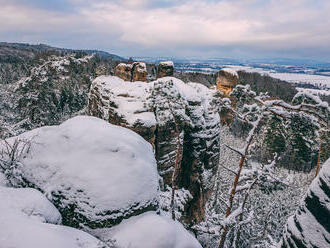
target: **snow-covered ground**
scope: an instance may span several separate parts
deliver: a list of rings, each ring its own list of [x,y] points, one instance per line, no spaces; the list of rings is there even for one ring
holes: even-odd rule
[[[215,73],[220,70],[231,71],[238,72],[236,71],[256,72],[265,75],[291,83],[296,84],[309,84],[314,86],[320,89],[320,91],[317,90],[311,91],[313,94],[324,95],[329,95],[330,87],[330,72],[318,72],[318,75],[314,74],[316,69],[309,69],[307,68],[303,69],[299,67],[299,74],[296,67],[287,65],[258,64],[260,65],[260,67],[256,66],[244,65],[240,65],[208,62],[192,63],[194,62],[188,63],[189,62],[181,64],[177,62],[175,65],[177,70],[181,71],[190,72],[196,72],[209,74],[210,73]],[[280,72],[282,68],[286,68],[289,72]]]
[[[263,75],[268,75],[274,78],[275,78],[292,83],[303,83],[310,84],[314,85],[318,87],[325,87],[330,89],[330,76],[316,75],[307,74],[299,73],[283,73],[277,72],[274,70],[269,70],[261,68],[245,66],[231,65],[227,65],[226,68],[229,68],[238,71],[255,72],[259,73]]]
[[[313,95],[330,95],[330,88],[326,90],[312,89],[306,88],[302,88],[298,87],[296,88],[298,92],[304,92],[309,93]]]

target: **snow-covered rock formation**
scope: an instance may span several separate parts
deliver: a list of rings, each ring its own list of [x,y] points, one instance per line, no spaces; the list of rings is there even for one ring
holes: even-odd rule
[[[187,231],[184,228],[180,223],[169,218],[157,215],[155,212],[148,212],[146,213],[132,217],[127,220],[125,220],[117,226],[109,229],[98,229],[93,231],[94,235],[103,240],[115,240],[115,244],[119,247],[146,248],[200,248],[202,247],[196,239]]]
[[[24,149],[16,159],[18,173],[25,183],[41,190],[47,197],[61,212],[64,224],[74,227],[80,227],[87,226],[92,228],[113,226],[125,218],[147,211],[156,209],[158,204],[158,179],[156,163],[151,145],[138,135],[130,130],[110,124],[103,120],[94,117],[78,116],[67,121],[58,126],[49,126],[36,129],[6,140],[9,145],[18,141],[18,149]]]
[[[313,247],[322,248],[326,248],[330,247],[330,158],[324,164],[318,176],[314,180],[310,186],[308,191],[300,207],[293,216],[288,219],[287,225],[284,231],[284,235],[280,245],[281,248],[293,248],[297,247],[302,248],[308,248]]]
[[[137,82],[127,82],[117,77],[101,76],[94,80],[89,93],[88,110],[89,114],[106,120],[113,124],[119,125],[129,128],[138,133],[153,145],[158,166],[158,171],[162,178],[165,185],[171,184],[172,174],[178,148],[178,139],[180,139],[181,153],[181,168],[178,178],[178,186],[189,190],[193,197],[186,210],[189,221],[200,221],[204,214],[204,207],[213,184],[214,175],[217,168],[219,152],[219,135],[220,121],[216,106],[213,101],[216,90],[211,90],[201,84],[193,83],[186,84],[180,80],[172,77],[165,77],[149,83]]]
[[[24,248],[42,248],[46,247],[53,248],[61,248],[65,247],[76,248],[105,248],[109,246],[92,236],[82,231],[77,230],[73,228],[62,226],[56,224],[61,224],[61,216],[57,209],[37,190],[29,188],[7,188],[0,185],[0,213],[0,247],[7,248],[7,247]]]

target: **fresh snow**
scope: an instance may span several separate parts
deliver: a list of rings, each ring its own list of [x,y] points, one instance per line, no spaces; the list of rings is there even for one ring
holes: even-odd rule
[[[148,96],[150,93],[151,87],[150,89],[151,84],[148,84],[144,82],[127,82],[115,76],[100,76],[93,81],[91,88],[96,87],[102,90],[101,94],[106,95],[111,91],[111,101],[115,102],[117,106],[116,110],[118,115],[122,117],[127,121],[130,126],[134,126],[134,124],[139,123],[143,123],[145,126],[150,127],[156,124],[154,113],[148,108]],[[106,106],[103,112],[107,112],[109,102],[107,101],[104,105]]]
[[[26,219],[16,218],[0,218],[0,247],[3,248],[64,248],[104,248],[108,247],[104,243],[92,236],[82,231],[69,227],[43,223]]]
[[[72,248],[100,248],[106,247],[103,243],[87,233],[68,227],[56,225],[61,223],[61,216],[57,209],[37,190],[29,188],[10,188],[0,187],[0,237],[0,247],[3,248],[61,248],[65,247]]]
[[[174,98],[178,96],[181,100],[182,104],[186,104],[189,102],[202,102],[204,107],[209,107],[209,102],[216,90],[212,90],[198,83],[186,83],[174,77],[164,77],[152,82],[147,83],[143,82],[127,82],[115,76],[100,76],[93,81],[92,84],[91,89],[97,88],[101,95],[108,96],[103,103],[103,109],[100,111],[104,113],[105,119],[108,119],[109,103],[109,97],[116,107],[111,110],[115,111],[117,115],[124,119],[128,124],[130,126],[134,127],[137,123],[141,123],[145,126],[150,127],[155,126],[157,122],[154,112],[152,110],[154,107],[152,101],[163,101],[164,104],[168,104],[160,94],[167,94],[170,98]],[[163,118],[170,118],[171,114],[169,110]],[[158,99],[152,99],[153,91]],[[155,92],[156,89],[162,92]],[[170,87],[166,86],[171,83]]]
[[[1,216],[7,218],[13,216],[17,217],[20,216],[24,217],[28,217],[35,220],[36,219],[42,222],[48,223],[59,224],[61,223],[61,216],[58,210],[54,206],[53,204],[49,202],[43,194],[36,190],[31,188],[9,188],[0,186],[0,208]]]
[[[111,218],[116,218],[132,207],[136,209],[157,203],[158,197],[158,177],[156,163],[151,145],[140,136],[131,130],[110,124],[103,120],[94,117],[78,116],[67,121],[58,126],[44,127],[30,131],[9,139],[8,142],[12,142],[16,139],[31,141],[31,146],[28,152],[20,162],[24,165],[22,167],[24,177],[43,191],[51,201],[53,195],[59,193],[67,199],[62,201],[62,205],[73,203],[77,204],[77,211],[86,216],[91,220],[101,221],[110,217],[102,213],[116,211]]]
[[[114,240],[118,248],[126,248],[130,247],[135,248],[202,248],[198,241],[178,222],[174,221],[167,217],[157,215],[155,212],[147,212],[146,213],[126,219],[120,224],[110,229],[98,229],[93,231],[95,236],[100,238],[102,240]]]

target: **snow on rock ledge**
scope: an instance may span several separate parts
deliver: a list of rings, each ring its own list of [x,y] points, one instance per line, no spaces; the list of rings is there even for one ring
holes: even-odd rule
[[[46,127],[39,128],[7,140],[11,142],[17,139],[31,140],[31,147],[20,162],[22,163],[22,174],[25,180],[43,191],[61,212],[64,224],[75,227],[88,226],[92,228],[101,227],[108,227],[118,223],[123,219],[142,212],[155,209],[158,204],[158,179],[156,163],[150,144],[137,134],[127,129],[112,125],[100,119],[94,117],[78,116],[67,121],[58,126]]]
[[[65,247],[76,248],[105,248],[107,246],[92,236],[79,230],[63,226],[55,225],[52,224],[60,224],[61,220],[60,212],[37,190],[29,188],[10,188],[0,187],[0,237],[0,247],[7,248],[7,247],[24,248],[61,248]]]
[[[94,231],[96,236],[103,240],[115,240],[116,244],[120,248],[124,247],[141,248],[202,248],[198,241],[178,222],[175,222],[169,218],[157,215],[155,212],[148,212],[138,216],[132,217],[127,220],[125,220],[120,224],[110,229],[100,229]]]
[[[199,83],[190,83],[186,84],[180,80],[173,77],[162,77],[155,81],[147,83],[139,82],[127,82],[115,76],[100,76],[93,81],[90,89],[88,105],[88,113],[108,121],[111,123],[129,128],[138,133],[154,147],[159,173],[165,185],[170,185],[177,151],[178,132],[180,132],[182,153],[182,168],[180,172],[178,186],[189,190],[193,197],[187,209],[188,222],[198,222],[203,218],[205,204],[212,188],[219,157],[219,151],[220,121],[214,97],[216,90],[211,90]],[[179,126],[177,131],[174,118]]]
[[[314,179],[300,207],[293,216],[288,219],[286,229],[285,227],[283,238],[279,247],[284,248],[292,248],[296,247],[303,248],[315,247],[322,248],[326,248],[330,247],[330,173],[330,158],[324,164],[317,178]]]

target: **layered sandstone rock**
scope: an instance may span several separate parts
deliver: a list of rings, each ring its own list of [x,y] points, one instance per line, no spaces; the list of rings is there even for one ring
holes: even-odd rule
[[[142,62],[134,62],[133,64],[129,64],[121,63],[117,65],[114,72],[115,76],[116,76],[124,80],[125,81],[140,81],[144,82],[146,81],[147,73],[146,64]]]
[[[173,76],[174,70],[174,63],[171,61],[163,61],[165,62],[160,62],[157,68],[157,78],[159,78],[169,76]]]
[[[217,89],[221,91],[227,96],[229,96],[229,95],[232,90],[238,83],[238,74],[233,70],[229,68],[225,68],[221,70],[220,70],[217,75],[217,79],[216,83],[217,85]]]
[[[141,62],[136,62],[132,64],[132,80],[130,81],[136,82],[134,81],[139,81],[146,82],[147,72],[146,64]]]
[[[285,228],[283,238],[279,247],[284,248],[293,248],[297,247],[302,248],[307,248],[311,247],[324,248],[330,247],[330,173],[330,158],[324,164],[317,178],[315,178],[310,187],[301,206],[292,217],[290,217]]]
[[[186,207],[186,222],[198,222],[203,218],[205,205],[210,193],[219,157],[219,140],[220,122],[217,110],[212,100],[216,91],[196,83],[185,84],[181,80],[171,77],[165,77],[147,84],[142,82],[128,83],[116,77],[101,76],[93,81],[90,92],[88,108],[89,114],[105,119],[114,124],[124,126],[133,130],[150,142],[154,148],[159,173],[164,185],[170,185],[176,156],[179,136],[182,153],[178,186],[189,190],[194,199]]]
[[[114,72],[115,76],[116,76],[126,81],[131,81],[132,75],[132,66],[131,64],[119,63],[115,68]]]

